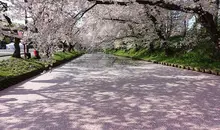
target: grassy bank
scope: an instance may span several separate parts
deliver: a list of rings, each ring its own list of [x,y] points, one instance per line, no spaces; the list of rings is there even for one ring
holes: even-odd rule
[[[47,70],[49,65],[52,63],[55,67],[56,66],[67,61],[72,59],[80,55],[81,55],[81,53],[73,51],[74,52],[59,52],[55,54],[50,62],[36,59],[23,59],[11,58],[7,60],[4,60],[0,62],[0,90],[3,88],[5,88],[12,84],[14,84],[18,82],[18,80],[24,80],[33,76],[43,71],[43,70]],[[10,83],[10,82],[14,82],[15,83]]]
[[[68,60],[74,57],[83,54],[75,51],[71,51],[73,52],[59,52],[54,54],[53,59],[53,60],[58,61]]]
[[[161,51],[149,52],[145,49],[142,49],[138,51],[133,50],[135,49],[126,50],[120,49],[122,50],[106,50],[106,53],[109,53],[120,56],[129,57],[131,58],[144,60],[151,61],[156,61],[162,63],[169,63],[174,66],[178,65],[184,67],[182,68],[192,67],[192,70],[196,69],[197,70],[201,72],[206,71],[211,74],[211,70],[214,73],[220,72],[220,62],[211,59],[207,56],[205,55],[201,55],[196,51],[192,51],[187,53],[176,55],[170,56],[166,56],[164,52]]]

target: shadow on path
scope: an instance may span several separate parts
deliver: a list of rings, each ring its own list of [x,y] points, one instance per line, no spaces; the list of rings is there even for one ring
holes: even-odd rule
[[[99,55],[86,55],[82,57],[54,70],[50,73],[46,73],[27,82],[10,88],[0,92],[0,128],[4,130],[26,129],[35,130],[73,130],[158,130],[215,130],[220,129],[220,77],[194,72],[143,62],[137,62],[133,63],[127,59],[118,61],[113,58],[109,61]],[[93,58],[91,62],[89,56]],[[107,63],[113,63],[110,65]]]

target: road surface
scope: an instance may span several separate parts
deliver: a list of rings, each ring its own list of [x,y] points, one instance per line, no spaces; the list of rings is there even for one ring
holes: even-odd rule
[[[0,129],[3,130],[220,130],[220,77],[201,73],[193,72],[186,70],[159,65],[141,61],[132,61],[128,59],[121,58],[117,58],[113,56],[104,54],[86,54],[81,57],[51,71],[4,90],[0,92]]]
[[[14,50],[12,49],[0,49],[0,61],[3,60],[9,59],[14,52]],[[33,55],[34,57],[33,49],[28,50],[30,51],[32,57]],[[23,50],[23,49],[21,49],[21,55],[24,56],[23,53],[24,55]]]
[[[0,49],[0,57],[3,56],[8,55],[12,55],[14,51],[15,50],[4,49]]]

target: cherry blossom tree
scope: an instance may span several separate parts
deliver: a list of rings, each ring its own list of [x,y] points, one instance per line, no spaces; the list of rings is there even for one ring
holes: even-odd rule
[[[116,4],[122,6],[128,6],[132,4],[138,3],[138,4],[154,6],[160,7],[165,9],[172,10],[180,11],[188,13],[193,13],[197,15],[198,15],[200,23],[205,27],[210,34],[212,40],[215,45],[216,52],[219,52],[220,50],[220,44],[218,26],[218,22],[217,24],[219,5],[219,0],[186,0],[188,1],[182,0],[130,0],[132,1],[124,0],[120,1],[114,0],[89,0],[87,1],[94,2],[97,4],[108,5]]]
[[[61,48],[63,51],[70,50],[77,45],[83,47],[94,48],[98,47],[104,43],[109,43],[109,44],[118,39],[123,39],[127,37],[131,37],[134,39],[141,39],[143,42],[135,42],[146,44],[156,39],[160,39],[162,46],[165,50],[169,45],[169,36],[178,35],[186,36],[188,28],[189,19],[196,15],[198,20],[209,33],[215,47],[215,52],[220,51],[219,43],[218,14],[219,0],[162,0],[23,0],[19,2],[14,1],[15,7],[22,12],[27,11],[29,21],[28,24],[28,28],[24,40],[26,41],[30,40],[34,42],[36,47],[46,55],[49,56],[55,51]]]
[[[16,6],[24,9],[28,9],[29,20],[28,29],[25,35],[26,35],[24,39],[27,43],[30,39],[34,44],[36,48],[37,48],[47,56],[49,57],[53,52],[57,50],[60,45],[63,49],[63,51],[68,50],[72,50],[70,49],[74,47],[76,37],[80,31],[78,25],[79,24],[81,19],[85,14],[87,12],[93,8],[97,4],[92,4],[86,1],[82,1],[56,0],[46,0],[42,1],[36,0],[28,0],[27,3],[20,3]],[[68,49],[65,48],[67,47]]]
[[[5,1],[0,1],[0,12],[4,19],[4,20],[1,21],[6,21],[7,23],[7,25],[1,25],[0,29],[0,33],[1,37],[5,37],[5,36],[14,38],[14,41],[15,45],[14,43],[15,50],[12,56],[18,58],[20,58],[21,57],[20,52],[20,47],[19,45],[20,41],[20,37],[18,35],[18,30],[15,28],[13,28],[13,24],[12,21],[11,16],[8,16],[8,11],[12,11],[10,10],[11,8],[11,4],[9,7],[9,3],[12,4],[10,0],[3,0]]]

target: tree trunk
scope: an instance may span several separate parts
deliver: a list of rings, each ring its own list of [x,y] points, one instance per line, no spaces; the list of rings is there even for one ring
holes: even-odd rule
[[[50,56],[50,49],[48,45],[46,49],[46,55],[48,59]]]
[[[72,51],[74,46],[70,43],[68,47],[68,52],[71,52]]]
[[[212,41],[213,42],[215,47],[214,48],[214,52],[213,50],[214,56],[214,57],[220,59],[217,57],[220,57],[220,41],[219,37],[220,39],[219,34],[220,34],[218,30],[218,25],[215,20],[215,16],[207,12],[205,13],[204,13],[200,15],[199,14],[199,19],[202,24],[206,29],[209,33]]]
[[[20,44],[20,39],[19,38],[15,38],[15,43],[14,44],[15,50],[12,56],[13,57],[17,58],[21,58],[20,49],[19,42]]]
[[[184,22],[184,27],[182,35],[184,37],[186,37],[187,31],[187,21],[185,17]]]
[[[61,42],[62,46],[62,52],[65,52],[66,51],[65,46],[65,42]]]
[[[218,24],[218,19],[219,11],[218,13],[219,10],[220,0],[216,0],[216,10],[217,8],[215,19],[216,24]]]

